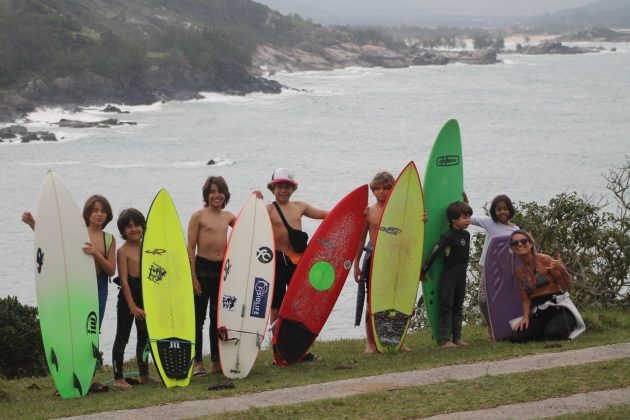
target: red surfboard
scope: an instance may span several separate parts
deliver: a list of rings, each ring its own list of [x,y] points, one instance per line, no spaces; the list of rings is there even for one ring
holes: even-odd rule
[[[364,210],[367,206],[368,194],[368,186],[364,185],[351,192],[332,209],[316,231],[299,263],[293,276],[279,312],[279,316],[276,322],[272,341],[276,365],[285,365],[301,361],[307,354],[313,343],[321,331],[335,304],[346,280],[362,236],[365,221]]]

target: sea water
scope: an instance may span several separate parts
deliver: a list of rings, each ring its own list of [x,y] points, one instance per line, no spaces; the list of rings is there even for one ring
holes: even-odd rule
[[[204,99],[132,107],[119,105],[130,114],[107,114],[94,107],[75,114],[58,109],[43,109],[31,114],[25,124],[30,131],[45,130],[56,133],[59,142],[0,143],[0,296],[16,296],[25,304],[36,305],[32,231],[19,220],[26,208],[34,212],[46,170],[53,169],[69,187],[81,208],[90,194],[102,194],[111,201],[115,218],[105,229],[118,237],[115,221],[121,209],[134,206],[146,214],[155,195],[162,186],[170,190],[185,232],[192,212],[203,206],[201,188],[208,175],[221,175],[227,180],[232,196],[226,210],[236,213],[252,191],[262,190],[268,203],[273,197],[265,187],[276,167],[294,168],[299,187],[293,198],[327,210],[354,188],[370,181],[375,172],[387,170],[396,175],[412,159],[423,175],[430,148],[443,123],[455,117],[461,125],[464,160],[465,188],[475,213],[497,194],[507,194],[515,201],[545,202],[562,192],[609,196],[602,174],[623,164],[630,148],[630,44],[605,44],[606,49],[617,48],[616,52],[561,56],[504,55],[500,64],[431,66],[400,69],[356,68],[324,72],[280,73],[271,76],[287,87],[280,95],[254,94],[240,97],[205,93]],[[365,337],[365,326],[353,327],[357,286],[350,276],[321,335],[322,340]],[[116,324],[117,287],[112,283],[100,340],[106,363],[110,363]],[[113,117],[138,123],[107,128],[70,129],[54,125],[61,118],[96,121]],[[312,235],[320,222],[304,219],[304,228]],[[136,332],[132,332],[127,358],[134,353]],[[203,352],[210,351],[206,336]],[[210,158],[217,163],[208,167]]]

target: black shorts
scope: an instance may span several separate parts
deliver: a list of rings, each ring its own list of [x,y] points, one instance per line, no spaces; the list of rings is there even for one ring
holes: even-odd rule
[[[275,283],[271,309],[279,309],[281,306],[289,284],[297,266],[281,251],[276,251],[275,255],[276,259],[275,272]]]

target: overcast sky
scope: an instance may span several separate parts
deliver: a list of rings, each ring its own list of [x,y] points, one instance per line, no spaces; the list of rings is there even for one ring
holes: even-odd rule
[[[485,0],[419,0],[414,2],[437,14],[492,15],[509,16],[520,15],[531,15],[548,13],[552,13],[563,9],[580,7],[595,2],[595,0]]]
[[[284,13],[296,13],[304,15],[315,15],[319,13],[327,16],[370,15],[390,15],[419,14],[426,15],[509,16],[529,16],[548,13],[553,13],[563,9],[581,7],[595,2],[597,0],[256,0]]]

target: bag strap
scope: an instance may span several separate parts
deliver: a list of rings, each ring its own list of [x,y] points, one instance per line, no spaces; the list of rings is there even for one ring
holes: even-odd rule
[[[274,201],[273,204],[275,207],[281,219],[287,230],[288,231],[290,232],[295,229],[292,228],[288,223],[284,215],[276,201]]]

